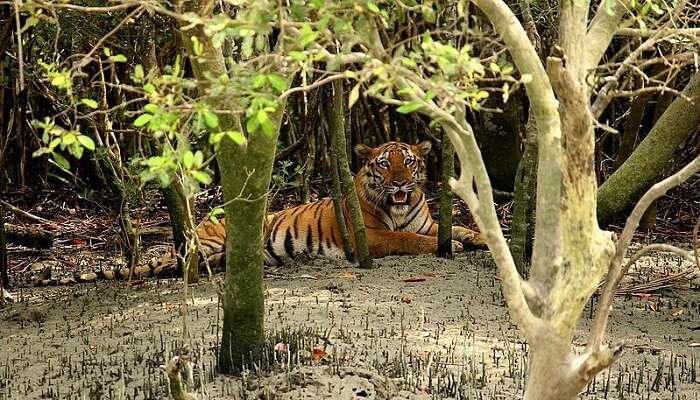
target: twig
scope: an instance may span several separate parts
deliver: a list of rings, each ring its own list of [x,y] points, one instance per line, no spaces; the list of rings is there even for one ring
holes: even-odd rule
[[[19,70],[19,80],[20,92],[23,92],[25,88],[24,73],[23,49],[22,38],[22,32],[21,27],[20,16],[21,0],[14,0],[15,14],[16,32],[17,38],[17,42],[18,54],[17,54]]]
[[[43,224],[53,224],[52,222],[41,217],[32,214],[19,208],[12,205],[0,199],[0,204],[14,213],[20,215],[24,217]]]
[[[99,39],[98,41],[88,53],[84,55],[78,63],[75,63],[73,68],[77,67],[80,68],[86,65],[89,61],[91,57],[102,45],[108,38],[115,34],[127,23],[134,17],[143,12],[145,9],[142,5],[134,10],[130,13],[124,18],[110,31]]]
[[[287,90],[281,94],[277,99],[281,101],[290,95],[297,92],[305,91],[309,91],[322,86],[333,81],[347,78],[347,75],[343,73],[331,75],[323,79],[318,80],[313,83],[309,85],[295,87]]]
[[[697,267],[698,268],[700,268],[700,257],[699,252],[698,233],[700,229],[700,218],[698,218],[698,220],[695,225],[693,231],[693,248],[694,260]]]

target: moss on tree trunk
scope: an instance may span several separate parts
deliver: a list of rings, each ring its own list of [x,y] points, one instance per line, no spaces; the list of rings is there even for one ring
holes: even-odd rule
[[[607,224],[617,215],[625,211],[640,197],[642,193],[654,184],[662,173],[667,162],[685,139],[694,132],[700,122],[700,73],[696,73],[683,91],[684,95],[695,100],[693,104],[682,98],[677,98],[662,115],[646,137],[629,157],[608,179],[599,189],[597,202],[598,218],[601,224]]]
[[[332,118],[331,130],[335,138],[334,146],[337,156],[337,161],[343,188],[343,193],[349,213],[353,236],[355,245],[354,250],[361,268],[372,268],[372,260],[369,254],[364,224],[358,197],[356,191],[352,174],[349,167],[348,158],[346,147],[345,128],[345,115],[343,81],[333,81],[333,97],[331,114]]]
[[[277,134],[271,137],[259,132],[251,135],[246,149],[226,139],[222,142],[217,158],[222,177],[224,199],[228,204],[225,209],[227,219],[226,230],[226,268],[225,289],[223,298],[224,316],[223,333],[219,356],[219,367],[222,372],[232,373],[240,371],[242,366],[256,360],[264,340],[263,249],[264,232],[263,223],[267,206],[267,195],[274,159]],[[244,194],[242,199],[234,200],[240,193]]]
[[[454,177],[454,148],[448,136],[443,133],[442,147],[441,180],[442,184],[440,192],[439,205],[438,245],[437,250],[437,256],[445,258],[452,258],[452,221],[453,199],[453,194],[449,184],[450,179]]]

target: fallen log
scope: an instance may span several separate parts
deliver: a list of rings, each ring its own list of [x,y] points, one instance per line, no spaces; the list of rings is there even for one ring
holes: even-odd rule
[[[40,249],[47,249],[51,247],[54,239],[53,234],[47,231],[38,228],[30,227],[24,227],[5,223],[5,234],[7,242],[10,243],[26,247]]]

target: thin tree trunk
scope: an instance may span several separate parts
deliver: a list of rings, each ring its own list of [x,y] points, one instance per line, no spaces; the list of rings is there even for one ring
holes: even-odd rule
[[[343,82],[338,80],[333,82],[332,120],[331,127],[332,134],[335,138],[334,147],[337,153],[337,158],[346,206],[349,212],[350,220],[355,244],[354,249],[361,268],[372,268],[372,260],[369,254],[365,230],[364,223],[352,175],[349,166],[346,148],[345,127],[345,99],[343,87]]]
[[[164,198],[169,214],[175,248],[178,255],[177,260],[178,265],[183,274],[187,273],[187,279],[188,283],[198,282],[199,276],[198,260],[199,256],[195,240],[189,243],[195,243],[194,249],[191,249],[187,240],[188,232],[195,234],[195,226],[193,216],[188,210],[194,210],[194,205],[192,202],[188,205],[178,182],[174,181],[169,187],[162,190]]]
[[[650,96],[646,94],[643,94],[636,97],[632,102],[630,106],[630,113],[624,125],[619,147],[612,169],[616,170],[627,160],[634,150],[639,133],[640,128]]]
[[[7,251],[5,235],[5,227],[4,218],[5,214],[3,205],[0,202],[0,301],[2,301],[2,288],[9,288],[10,281],[9,280]],[[0,175],[0,179],[4,179],[4,174]],[[1,188],[0,189],[0,193],[2,193]],[[1,182],[0,186],[2,186]]]
[[[454,148],[448,136],[443,132],[442,136],[441,167],[441,186],[439,202],[439,215],[438,238],[437,256],[445,258],[453,258],[452,245],[452,226],[453,194],[449,184],[450,179],[454,177]]]
[[[526,276],[528,271],[528,266],[531,253],[534,235],[534,213],[536,200],[537,144],[534,120],[531,115],[526,128],[525,148],[518,167],[514,191],[513,214],[511,225],[511,238],[510,249],[517,268],[521,275]]]
[[[332,197],[334,205],[334,210],[344,248],[344,252],[347,260],[351,262],[355,262],[355,259],[349,232],[348,231],[342,205],[342,189],[339,172],[338,160],[335,142],[336,133],[329,129],[331,143],[329,148],[330,158],[330,166],[332,182],[332,188],[333,192]],[[329,121],[329,128],[331,125],[332,116],[330,110],[327,110]]]
[[[316,158],[316,138],[314,133],[307,133],[307,135],[311,135],[306,142],[307,146],[306,153],[306,158],[304,163],[306,168],[301,172],[301,200],[304,204],[309,202],[311,197],[310,195],[311,187],[311,180],[314,174]],[[312,131],[318,132],[319,128]]]

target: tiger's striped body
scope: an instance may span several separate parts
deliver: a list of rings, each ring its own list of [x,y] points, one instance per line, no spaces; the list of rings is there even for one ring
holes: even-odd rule
[[[425,157],[430,151],[430,141],[414,145],[398,142],[388,142],[377,148],[358,145],[355,152],[366,162],[354,179],[364,221],[369,251],[372,257],[381,257],[394,254],[415,254],[432,253],[436,252],[438,224],[432,219],[424,194],[418,185],[425,180]],[[267,238],[264,246],[266,265],[281,265],[302,254],[313,257],[344,258],[344,248],[335,214],[333,200],[328,198],[268,214],[265,223]],[[198,225],[197,232],[201,246],[200,252],[213,270],[223,270],[225,266],[224,252],[225,232],[225,221],[221,220],[218,225],[208,220]],[[464,244],[476,247],[486,247],[478,232],[453,225],[453,246],[459,250]],[[151,264],[152,273],[158,274],[175,265],[174,255],[170,254]],[[342,200],[343,212],[354,248],[354,238],[346,201]]]

